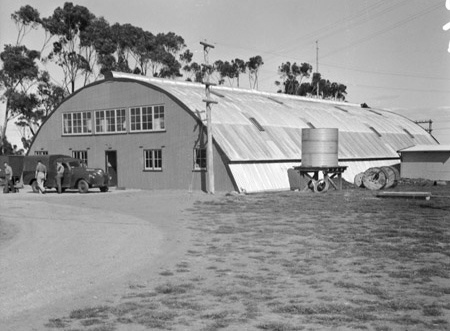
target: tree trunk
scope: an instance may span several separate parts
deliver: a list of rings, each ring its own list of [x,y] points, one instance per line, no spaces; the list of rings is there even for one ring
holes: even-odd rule
[[[6,131],[8,122],[9,108],[9,99],[7,99],[5,111],[5,114],[3,126],[1,127],[0,138],[0,147],[1,153],[3,156],[4,152],[4,141],[6,137]]]

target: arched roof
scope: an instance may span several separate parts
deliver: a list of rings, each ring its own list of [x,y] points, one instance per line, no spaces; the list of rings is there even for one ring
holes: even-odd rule
[[[301,129],[306,128],[339,128],[339,160],[366,160],[398,158],[398,150],[417,145],[434,145],[438,143],[424,129],[407,118],[389,111],[379,109],[363,108],[359,105],[280,94],[217,86],[213,86],[211,98],[219,103],[212,105],[213,138],[231,162],[258,162],[282,160],[301,160]],[[145,83],[158,88],[182,103],[188,111],[205,123],[205,86],[201,84],[154,78],[116,72],[112,72],[112,79],[127,79]]]

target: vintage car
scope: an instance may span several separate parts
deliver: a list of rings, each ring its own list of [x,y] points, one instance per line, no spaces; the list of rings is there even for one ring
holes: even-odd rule
[[[24,185],[31,185],[34,192],[38,192],[37,184],[35,176],[35,172],[36,166],[39,160],[47,167],[47,178],[44,184],[47,189],[57,188],[56,179],[56,165],[57,161],[61,162],[64,167],[64,173],[61,184],[63,190],[70,189],[76,189],[81,193],[87,193],[90,188],[99,188],[102,193],[108,191],[109,176],[103,169],[95,169],[86,167],[80,160],[64,155],[45,155],[41,156],[24,156],[23,175],[23,181]]]

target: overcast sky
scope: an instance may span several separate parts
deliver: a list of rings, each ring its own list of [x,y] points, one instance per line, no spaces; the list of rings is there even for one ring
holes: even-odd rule
[[[354,103],[366,103],[370,106],[395,111],[414,120],[433,120],[433,134],[442,144],[450,144],[450,55],[449,51],[450,31],[444,31],[443,26],[450,21],[450,11],[446,9],[444,0],[181,0],[76,0],[72,3],[87,7],[95,16],[102,16],[110,23],[131,23],[155,34],[171,31],[183,37],[187,46],[194,54],[194,61],[203,62],[203,50],[199,42],[205,40],[216,47],[209,52],[210,62],[239,58],[247,60],[252,56],[259,55],[263,58],[264,64],[260,71],[259,90],[277,92],[273,81],[280,80],[276,70],[280,64],[287,61],[300,63],[309,62],[316,71],[316,40],[318,44],[319,70],[323,78],[345,84],[348,92],[347,101]],[[50,16],[56,7],[63,6],[64,1],[46,0],[0,0],[0,45],[16,42],[17,30],[9,15],[24,5],[29,4],[38,10],[42,17]],[[44,34],[40,32],[28,35],[23,42],[30,48],[41,49]],[[11,136],[15,130],[11,124]],[[1,116],[4,109],[3,105],[0,109]]]

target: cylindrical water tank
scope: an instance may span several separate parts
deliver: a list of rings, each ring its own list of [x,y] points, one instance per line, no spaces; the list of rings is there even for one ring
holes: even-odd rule
[[[338,137],[339,133],[337,128],[313,128],[309,129],[302,129],[302,167],[334,167],[338,166]]]

